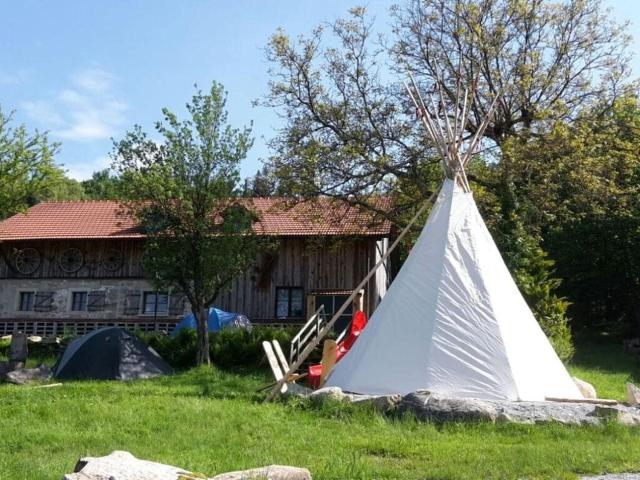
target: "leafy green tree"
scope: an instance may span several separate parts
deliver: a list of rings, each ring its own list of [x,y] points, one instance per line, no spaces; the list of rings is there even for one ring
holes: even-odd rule
[[[123,180],[121,176],[114,175],[111,170],[107,168],[93,173],[91,178],[81,182],[86,195],[88,198],[98,200],[98,199],[111,200],[122,198],[124,194]]]
[[[58,200],[83,198],[83,190],[76,181],[66,177],[63,169],[55,163],[54,156],[58,148],[58,144],[50,143],[47,135],[39,132],[29,133],[24,125],[12,126],[12,114],[6,115],[0,109],[0,219],[6,218],[16,213],[23,211],[40,201],[51,199]]]
[[[268,166],[264,165],[253,177],[246,178],[244,182],[243,195],[247,197],[269,197],[279,195],[278,178]]]
[[[573,1],[560,4],[545,0],[408,0],[392,9],[393,36],[377,44],[373,22],[362,8],[352,8],[348,16],[292,41],[282,30],[273,35],[265,51],[270,64],[270,90],[261,103],[276,108],[287,123],[270,144],[275,153],[271,161],[279,178],[301,194],[339,195],[365,199],[371,191],[391,188],[398,179],[414,185],[424,199],[430,194],[431,179],[423,177],[424,163],[437,157],[427,144],[407,96],[393,71],[404,77],[410,68],[422,83],[443,79],[446,93],[453,96],[457,79],[470,89],[473,85],[478,91],[470,110],[469,135],[474,133],[494,97],[500,92],[502,100],[485,135],[488,149],[496,146],[493,161],[502,164],[501,176],[485,186],[502,195],[514,197],[508,156],[503,155],[499,146],[507,139],[522,133],[533,134],[545,129],[550,119],[568,119],[595,98],[616,98],[624,93],[629,69],[626,29],[611,19],[598,0]],[[505,209],[515,205],[517,198],[503,199]],[[486,180],[471,174],[471,180],[479,184]]]
[[[571,312],[584,328],[601,327],[607,323],[609,331],[614,327],[623,332],[632,327],[640,334],[640,305],[637,294],[640,284],[640,153],[640,105],[636,96],[626,96],[617,100],[611,105],[598,103],[582,111],[572,123],[557,121],[548,133],[506,145],[517,171],[515,180],[521,193],[523,217],[545,238],[544,245],[556,261],[558,272],[564,279],[561,291],[572,300]]]
[[[137,126],[115,145],[113,160],[115,170],[129,180],[124,183],[126,197],[132,200],[125,202],[126,209],[139,220],[147,235],[144,260],[145,272],[158,288],[172,288],[184,293],[197,320],[198,345],[197,364],[209,364],[208,309],[223,290],[253,263],[264,241],[251,230],[256,217],[248,201],[239,199],[239,166],[252,144],[249,128],[236,129],[227,124],[226,93],[222,86],[214,82],[207,94],[199,90],[186,106],[190,118],[182,121],[168,109],[163,109],[164,119],[156,124],[156,130],[162,139],[159,143],[152,140]]]
[[[567,302],[556,294],[558,283],[537,223],[531,226],[521,180],[530,166],[523,164],[513,146],[544,135],[555,122],[569,121],[599,98],[605,100],[597,105],[605,110],[628,90],[629,59],[627,26],[616,24],[598,0],[580,0],[558,3],[547,0],[409,0],[391,9],[393,35],[377,43],[373,24],[363,8],[352,8],[347,17],[293,40],[281,31],[274,34],[266,50],[271,66],[270,90],[263,103],[277,109],[287,123],[271,143],[274,154],[271,163],[279,179],[301,195],[320,194],[347,197],[366,206],[373,192],[390,192],[399,200],[390,216],[401,223],[410,210],[429,195],[440,176],[436,151],[426,141],[414,111],[394,72],[405,78],[409,69],[424,88],[442,79],[446,95],[454,97],[456,82],[476,90],[466,135],[473,135],[496,94],[502,97],[482,144],[483,154],[469,169],[469,177],[481,199],[480,205],[508,263],[515,271],[520,288],[526,293],[539,320],[546,315],[565,332]],[[544,170],[544,158],[528,157],[528,161]],[[533,281],[541,283],[534,289],[528,285]]]

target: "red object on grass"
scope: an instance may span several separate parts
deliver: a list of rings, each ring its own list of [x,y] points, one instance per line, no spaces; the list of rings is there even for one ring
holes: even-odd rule
[[[337,346],[337,354],[336,363],[348,352],[364,329],[367,323],[367,317],[363,311],[357,311],[353,316],[349,333]],[[322,368],[321,364],[309,366],[307,379],[310,387],[314,389],[319,388]]]

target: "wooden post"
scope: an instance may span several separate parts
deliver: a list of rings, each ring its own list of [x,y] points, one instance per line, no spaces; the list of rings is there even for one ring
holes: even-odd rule
[[[358,292],[358,295],[354,298],[353,305],[353,312],[360,311],[364,311],[364,302],[365,290],[361,288]]]
[[[337,342],[334,340],[325,340],[323,347],[323,351],[321,365],[322,365],[319,386],[322,388],[329,374],[332,370],[336,363],[337,359]]]
[[[307,308],[306,314],[307,318],[307,322],[309,320],[316,310],[315,303],[316,305],[315,299],[316,301],[315,295],[311,294],[307,294],[306,304]]]
[[[9,358],[9,365],[12,370],[16,370],[22,368],[25,366],[28,354],[27,337],[23,332],[13,332],[11,340]]]

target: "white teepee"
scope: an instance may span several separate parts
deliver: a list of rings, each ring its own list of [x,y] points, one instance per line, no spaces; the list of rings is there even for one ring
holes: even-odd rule
[[[436,106],[432,102],[433,110],[428,109],[413,84],[412,95],[428,133],[441,150],[446,178],[425,227],[400,271],[358,340],[347,354],[335,367],[325,385],[341,387],[345,391],[367,394],[403,394],[422,389],[453,397],[541,401],[549,397],[579,399],[583,397],[542,331],[514,282],[477,208],[463,172],[495,107],[494,102],[476,136],[467,143],[462,136],[468,113],[466,91],[463,102],[458,102],[450,119],[438,119]],[[444,106],[441,93],[441,112]]]

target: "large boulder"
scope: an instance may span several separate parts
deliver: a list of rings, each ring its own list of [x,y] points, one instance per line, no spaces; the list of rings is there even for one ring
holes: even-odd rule
[[[44,365],[40,365],[39,367],[30,369],[23,368],[6,373],[5,378],[7,382],[20,385],[32,382],[49,380],[52,376],[52,372],[50,368]]]
[[[190,472],[181,468],[169,465],[138,459],[128,452],[124,451],[114,451],[109,455],[102,457],[88,457],[80,459],[77,463],[73,473],[66,474],[62,480],[203,480],[208,478],[200,473]],[[224,473],[208,479],[212,480],[312,480],[311,474],[307,469],[285,466],[274,465],[255,469]]]
[[[172,466],[138,459],[128,452],[124,451],[114,451],[109,455],[102,457],[86,457],[79,460],[73,472],[64,476],[62,480],[109,480],[113,479],[122,480],[177,480],[182,475],[185,480],[199,478],[181,468]]]
[[[597,394],[595,388],[589,383],[578,378],[579,377],[572,377],[574,382],[583,396],[584,398],[591,399],[597,399]]]
[[[419,419],[439,422],[460,421],[488,421],[493,422],[497,420],[499,416],[499,412],[493,403],[477,399],[455,398],[450,398],[442,397],[426,392],[419,391],[404,396],[398,405],[398,409],[401,413],[406,412],[412,412]]]

